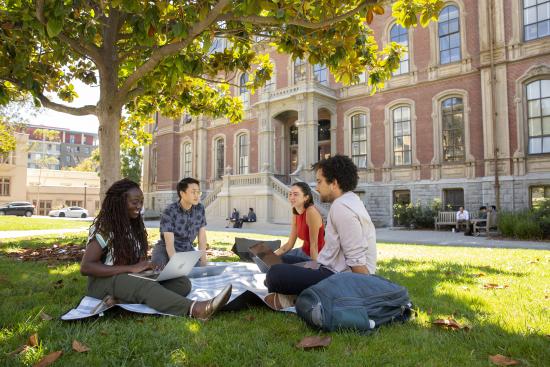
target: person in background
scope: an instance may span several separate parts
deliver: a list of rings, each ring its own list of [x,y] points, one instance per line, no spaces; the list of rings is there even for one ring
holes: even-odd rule
[[[233,227],[235,223],[238,223],[240,215],[236,208],[233,208],[233,210],[229,217],[227,219],[228,221],[225,227],[226,228],[228,228],[233,222]]]
[[[469,211],[465,210],[463,206],[461,206],[457,212],[456,215],[456,230],[458,233],[463,226],[465,228],[465,232],[469,232],[470,223],[469,221],[470,217],[469,216]]]
[[[253,208],[249,208],[249,210],[248,214],[243,217],[243,221],[248,222],[256,222],[257,220],[256,213],[255,213]]]

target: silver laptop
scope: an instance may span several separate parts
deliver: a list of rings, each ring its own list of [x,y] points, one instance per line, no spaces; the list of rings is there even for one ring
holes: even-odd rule
[[[215,276],[220,275],[226,269],[227,265],[208,265],[204,266],[198,266],[193,268],[187,276],[190,278],[199,278]]]
[[[187,252],[178,252],[173,255],[162,271],[150,270],[138,273],[130,273],[128,275],[154,281],[162,281],[176,278],[188,275],[202,255],[202,251],[191,251]]]

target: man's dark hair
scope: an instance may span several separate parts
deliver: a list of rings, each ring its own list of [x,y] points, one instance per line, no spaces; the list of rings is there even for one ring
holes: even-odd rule
[[[319,161],[313,165],[313,170],[320,170],[328,183],[332,183],[335,179],[343,192],[353,191],[356,187],[359,179],[357,167],[349,157],[344,155],[335,155],[335,156],[325,159]]]
[[[186,177],[179,181],[177,185],[177,193],[180,200],[181,198],[180,192],[186,192],[187,189],[190,184],[195,184],[200,185],[199,181],[191,177]]]

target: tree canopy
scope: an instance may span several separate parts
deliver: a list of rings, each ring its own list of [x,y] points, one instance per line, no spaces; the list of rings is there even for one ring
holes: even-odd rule
[[[306,59],[311,63],[326,64],[338,81],[348,85],[366,68],[369,72],[369,82],[374,88],[382,86],[398,66],[403,47],[391,42],[380,51],[369,26],[374,16],[383,14],[385,0],[197,0],[192,2],[125,0],[100,1],[92,0],[0,0],[0,103],[6,103],[23,95],[31,95],[37,105],[76,115],[96,115],[99,121],[101,192],[120,176],[120,125],[123,108],[137,116],[150,116],[156,111],[174,118],[186,113],[228,117],[231,122],[238,123],[242,118],[242,101],[228,93],[235,74],[245,71],[250,73],[248,88],[254,90],[270,79],[272,67],[268,56],[259,52],[255,42],[268,42],[281,52]],[[392,2],[392,15],[405,27],[424,25],[437,16],[442,4],[442,0],[399,0]],[[97,105],[74,107],[51,100],[54,93],[64,102],[72,102],[76,96],[73,80],[79,80],[89,85],[99,85],[100,97]],[[228,40],[227,47],[218,49],[214,43],[221,38]]]

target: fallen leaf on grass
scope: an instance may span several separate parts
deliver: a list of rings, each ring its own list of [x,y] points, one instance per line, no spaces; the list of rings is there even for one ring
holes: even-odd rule
[[[73,340],[72,345],[72,349],[77,352],[82,353],[90,351],[90,348],[84,344],[76,340]]]
[[[505,366],[516,365],[520,364],[520,361],[515,360],[505,356],[498,354],[493,356],[489,356],[489,359],[493,364],[501,366]]]
[[[36,333],[29,336],[27,344],[29,346],[34,347],[38,346],[38,337],[37,333]]]
[[[49,354],[42,358],[37,364],[33,365],[33,367],[45,367],[50,365],[60,358],[63,353],[63,351],[57,351]]]
[[[453,319],[448,318],[450,319],[437,319],[431,323],[435,325],[443,328],[457,330],[462,330],[469,331],[470,327],[463,325],[461,325]]]
[[[247,321],[251,321],[255,320],[255,317],[252,315],[248,315],[244,317]]]
[[[302,349],[307,350],[317,348],[323,348],[328,346],[331,342],[331,337],[329,336],[321,337],[323,336],[308,336],[303,338],[300,342],[296,344],[296,347]]]
[[[432,308],[429,308],[427,311],[427,315],[431,315],[432,313]]]
[[[481,272],[479,273],[474,274],[471,276],[476,277],[482,277],[486,275],[485,273]]]
[[[534,264],[539,262],[540,260],[541,259],[537,258],[536,259],[528,261],[527,263],[530,264]]]
[[[485,289],[504,289],[509,287],[509,286],[505,284],[506,285],[502,285],[491,283],[486,283],[488,284],[484,284],[483,287]]]
[[[54,282],[53,286],[54,288],[59,289],[64,287],[63,280],[64,279],[60,279],[55,282]]]
[[[54,319],[49,315],[42,311],[39,314],[39,316],[42,320],[47,321]]]
[[[467,286],[461,286],[460,288],[464,290],[469,290],[469,287]]]
[[[7,354],[11,356],[23,353],[24,352],[25,352],[31,348],[27,345],[22,345],[15,350]]]

